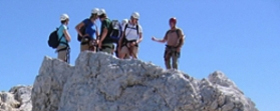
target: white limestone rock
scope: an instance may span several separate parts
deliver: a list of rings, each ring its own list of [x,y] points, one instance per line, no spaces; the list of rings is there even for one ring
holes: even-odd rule
[[[9,92],[0,92],[0,111],[31,111],[32,109],[31,94],[32,86],[16,86],[12,88],[11,88]]]
[[[198,80],[182,72],[174,70],[165,70],[155,65],[138,60],[121,60],[106,54],[102,53],[82,52],[76,61],[75,66],[71,66],[59,60],[45,57],[38,75],[35,80],[32,92],[32,111],[259,111],[255,108],[255,104],[240,91],[233,82],[226,77],[222,72],[217,71],[209,75],[209,77],[201,80]]]

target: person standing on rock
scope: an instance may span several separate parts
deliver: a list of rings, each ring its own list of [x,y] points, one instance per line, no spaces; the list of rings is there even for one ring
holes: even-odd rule
[[[114,46],[113,42],[110,37],[111,29],[110,31],[111,26],[109,25],[111,25],[111,21],[107,16],[106,11],[104,9],[100,9],[98,13],[99,18],[101,22],[101,34],[99,39],[98,37],[98,47],[100,51],[105,52],[109,54],[112,54],[112,50],[114,50]]]
[[[123,19],[121,23],[121,28],[122,30],[124,26],[125,28],[126,24],[128,24],[129,20],[127,19]],[[116,51],[115,52],[117,57],[119,57],[119,55],[120,49],[118,48],[122,45],[119,45],[119,42],[117,42]],[[130,55],[125,55],[124,59],[129,59],[130,57]],[[123,33],[123,32],[122,31],[122,33]]]
[[[123,28],[129,21],[128,19],[123,19],[121,24]]]
[[[57,33],[60,41],[59,46],[58,46],[56,51],[58,54],[58,59],[62,60],[66,62],[70,63],[70,47],[68,43],[71,41],[71,37],[68,31],[69,17],[67,14],[62,14],[60,17],[61,24],[59,28],[58,29]]]
[[[140,24],[139,25],[138,21],[140,17],[140,14],[138,12],[133,12],[130,18],[130,20],[123,28],[123,32],[122,36],[119,41],[119,45],[118,50],[120,50],[119,55],[120,53],[119,58],[123,59],[126,55],[129,55],[136,59],[138,58],[138,45],[142,40],[143,39],[142,34],[142,28]]]
[[[164,57],[165,65],[167,69],[171,69],[170,60],[172,57],[172,68],[174,69],[178,69],[178,60],[180,56],[180,54],[181,48],[184,42],[184,36],[183,32],[180,28],[176,27],[177,20],[174,17],[169,19],[169,24],[171,29],[168,30],[165,35],[163,39],[158,39],[154,37],[152,37],[152,40],[158,42],[163,43],[167,42],[164,54]]]
[[[97,26],[95,22],[98,18],[98,16],[97,14],[99,10],[98,8],[94,8],[91,13],[91,14],[90,18],[88,18],[84,20],[75,27],[75,28],[78,33],[78,39],[81,43],[80,50],[81,52],[86,50],[95,51],[96,51],[96,41],[94,37],[95,36],[97,38],[99,34],[98,35],[98,30]]]

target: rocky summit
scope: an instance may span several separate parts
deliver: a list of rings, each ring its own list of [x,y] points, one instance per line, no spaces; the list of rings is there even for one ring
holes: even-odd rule
[[[1,93],[0,108],[6,107],[7,111],[11,111],[7,107],[14,109],[20,109],[14,111],[30,111],[31,107],[33,111],[258,111],[255,107],[255,105],[249,98],[245,97],[242,91],[238,89],[234,82],[230,80],[220,71],[216,71],[209,75],[208,77],[201,80],[196,79],[185,73],[177,70],[165,70],[151,63],[144,62],[140,60],[121,60],[104,53],[82,52],[77,59],[74,67],[68,64],[59,60],[48,57],[45,57],[39,72],[39,75],[37,76],[33,86],[31,95],[32,105],[24,105],[28,99],[18,99],[23,97],[22,93],[17,94],[18,90],[12,90],[10,95],[3,97],[3,93]],[[26,90],[26,97],[30,93]],[[7,97],[11,98],[7,103]]]

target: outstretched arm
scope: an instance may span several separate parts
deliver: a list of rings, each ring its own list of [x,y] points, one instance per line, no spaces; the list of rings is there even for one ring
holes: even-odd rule
[[[160,39],[153,37],[152,36],[152,40],[157,42],[164,43],[167,41],[164,37],[164,39]]]
[[[159,39],[154,37],[153,35],[152,40],[157,42],[164,43],[167,41],[167,35],[169,31],[167,31],[163,39]]]

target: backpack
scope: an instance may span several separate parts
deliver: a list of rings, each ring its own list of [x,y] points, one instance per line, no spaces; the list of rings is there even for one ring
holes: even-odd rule
[[[110,28],[111,26],[110,30],[111,28],[110,38],[114,43],[118,43],[118,41],[120,38],[122,34],[122,30],[120,22],[117,20],[112,20],[110,26],[111,24]]]
[[[50,33],[48,41],[48,45],[54,49],[58,47],[60,42],[62,38],[62,36],[59,40],[59,37],[57,33],[58,29],[58,27],[56,30]]]
[[[86,30],[86,28],[88,24],[90,21],[89,19],[85,19],[87,20],[86,23],[87,24],[83,24],[85,25],[78,30],[84,35]],[[77,39],[80,43],[83,37],[81,37],[78,33],[77,38]]]

